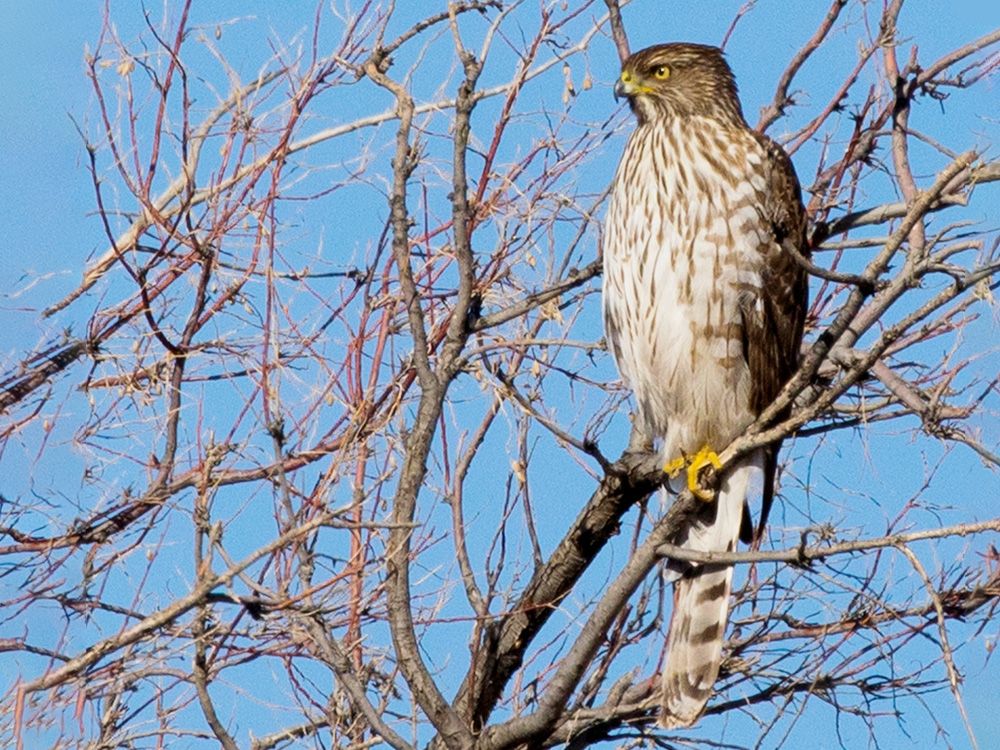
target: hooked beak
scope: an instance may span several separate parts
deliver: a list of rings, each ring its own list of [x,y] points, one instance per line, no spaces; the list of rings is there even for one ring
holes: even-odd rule
[[[613,92],[614,98],[616,102],[622,98],[630,95],[625,82],[620,76],[619,79],[614,83]]]
[[[651,93],[651,89],[643,85],[628,71],[623,71],[614,86],[613,91],[616,102],[621,98],[631,98],[640,94],[646,94]]]

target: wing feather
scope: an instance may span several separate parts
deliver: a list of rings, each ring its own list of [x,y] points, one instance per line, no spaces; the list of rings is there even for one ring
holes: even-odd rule
[[[808,257],[809,251],[806,232],[807,221],[799,183],[790,159],[781,147],[764,134],[754,134],[768,155],[767,184],[760,208],[763,219],[772,231],[773,241],[766,249],[761,293],[758,298],[745,300],[742,311],[744,331],[744,353],[751,375],[751,409],[759,415],[775,398],[797,368],[808,300],[808,274],[795,256]],[[765,453],[762,510],[755,537],[759,539],[764,529],[773,500],[779,442],[768,447]],[[783,418],[789,410],[778,417]]]

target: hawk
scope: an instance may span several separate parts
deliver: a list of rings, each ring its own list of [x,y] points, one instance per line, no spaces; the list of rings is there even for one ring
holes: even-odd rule
[[[636,426],[645,439],[660,444],[667,471],[675,478],[686,465],[688,486],[707,502],[676,543],[699,551],[731,551],[754,536],[745,502],[752,474],[763,471],[762,529],[773,495],[777,444],[760,449],[724,473],[716,497],[698,489],[698,472],[747,427],[775,397],[797,367],[807,300],[807,274],[794,253],[807,254],[806,220],[798,181],[789,158],[775,142],[751,129],[743,118],[734,77],[719,48],[674,42],[647,48],[628,57],[614,89],[616,97],[626,96],[637,119],[614,178],[604,232],[603,314],[607,339],[621,375],[634,394],[637,406]],[[674,581],[674,600],[663,672],[661,724],[670,727],[693,725],[704,709],[719,673],[733,570],[731,565],[667,562],[667,577]]]

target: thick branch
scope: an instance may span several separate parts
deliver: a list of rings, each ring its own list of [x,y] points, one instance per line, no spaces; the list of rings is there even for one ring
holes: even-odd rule
[[[416,418],[406,444],[406,451],[393,504],[393,524],[400,524],[391,531],[386,556],[388,578],[387,595],[388,617],[397,663],[415,699],[441,734],[444,741],[451,750],[461,750],[472,745],[472,735],[457,713],[446,701],[422,658],[415,631],[411,604],[410,557],[412,530],[406,526],[413,522],[418,497],[427,471],[431,445],[443,403],[446,383],[441,381],[431,366],[420,295],[416,287],[410,262],[409,219],[406,204],[406,184],[416,163],[409,138],[413,112],[413,101],[403,86],[387,77],[380,68],[384,58],[373,56],[365,66],[365,71],[375,82],[393,92],[396,97],[400,123],[397,135],[391,214],[393,229],[393,250],[409,318],[413,347],[413,356],[422,392]]]
[[[641,546],[633,553],[622,571],[606,590],[582,630],[541,695],[536,712],[489,728],[481,741],[482,750],[504,750],[547,735],[561,718],[569,699],[604,639],[609,626],[636,589],[658,562],[657,550],[667,539],[674,538],[686,522],[687,514],[696,511],[695,505],[698,501],[688,497],[686,501],[676,502],[664,517],[659,520]]]
[[[454,704],[461,705],[468,700],[470,683],[484,686],[475,706],[476,726],[484,726],[510,678],[519,668],[525,653],[534,638],[598,553],[618,531],[622,517],[636,503],[651,493],[662,483],[664,475],[657,457],[644,454],[624,454],[611,468],[548,560],[536,570],[530,582],[509,613],[488,626],[486,639],[492,650],[491,657],[475,665],[476,674],[466,676]]]

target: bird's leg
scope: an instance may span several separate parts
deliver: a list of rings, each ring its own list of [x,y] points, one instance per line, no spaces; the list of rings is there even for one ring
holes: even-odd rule
[[[676,478],[686,467],[688,488],[694,496],[701,500],[708,502],[712,501],[715,495],[714,491],[701,489],[699,479],[701,471],[710,465],[717,470],[721,470],[722,466],[718,455],[706,444],[693,456],[689,456],[682,451],[682,456],[669,462],[664,467],[664,471],[672,478]]]

